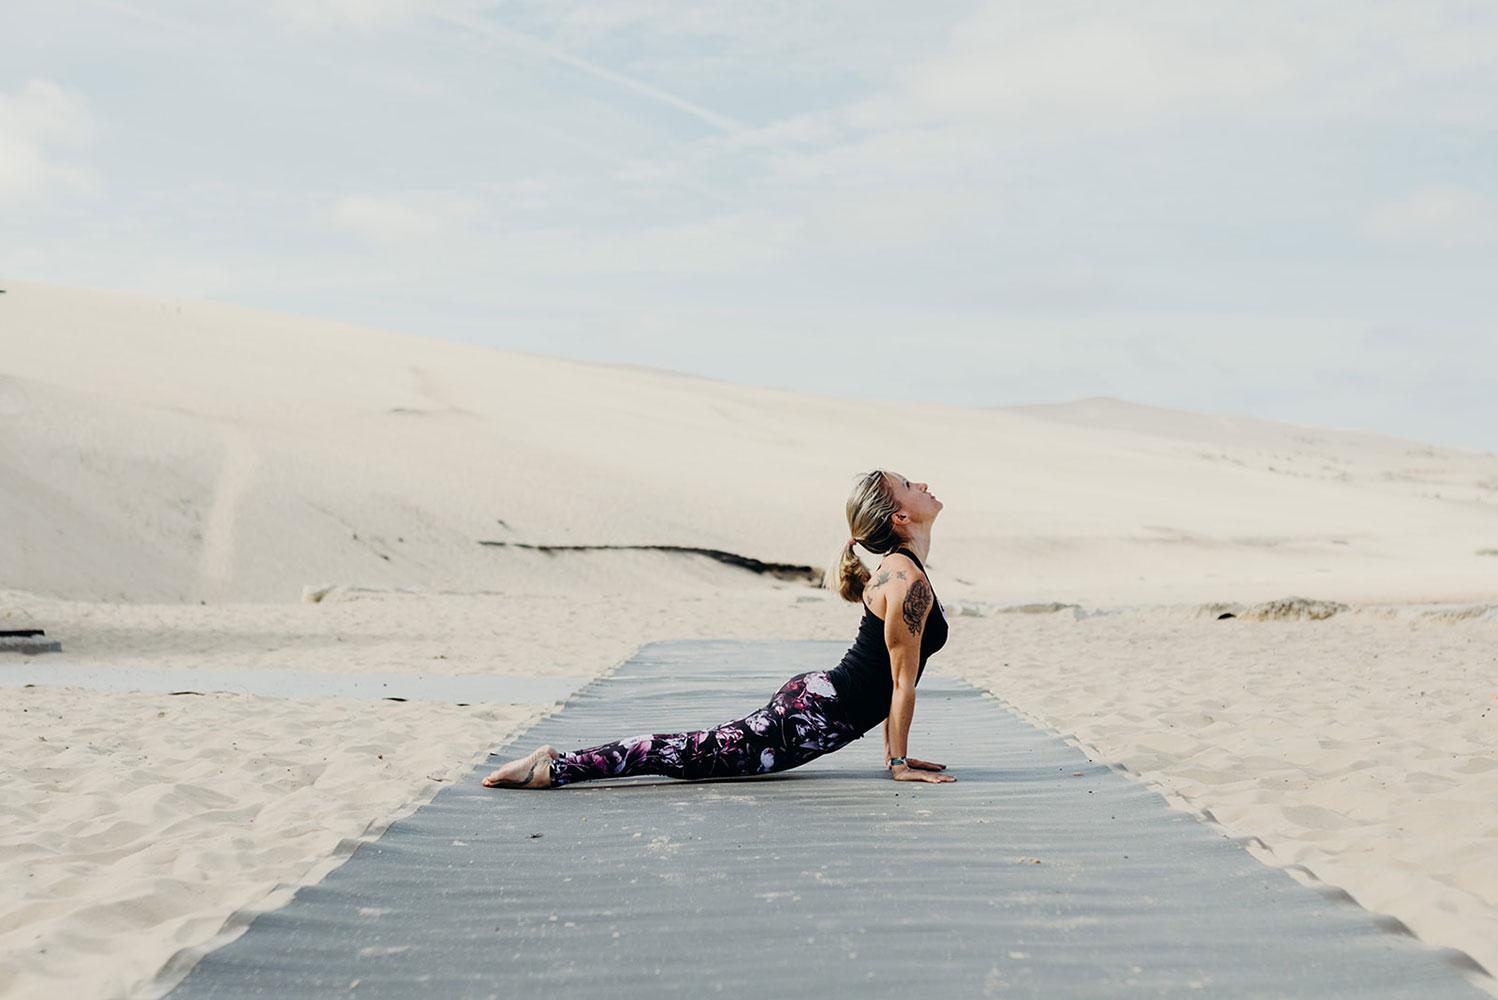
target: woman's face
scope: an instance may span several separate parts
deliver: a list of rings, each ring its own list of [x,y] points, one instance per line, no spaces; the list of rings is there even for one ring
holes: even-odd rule
[[[897,473],[889,473],[890,483],[893,496],[900,509],[908,514],[910,521],[920,523],[930,523],[943,508],[942,502],[930,493],[926,483],[911,480]]]

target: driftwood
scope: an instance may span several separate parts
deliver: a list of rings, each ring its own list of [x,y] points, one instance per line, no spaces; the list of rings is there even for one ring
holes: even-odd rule
[[[699,547],[668,545],[548,545],[500,541],[480,540],[478,544],[493,547],[511,547],[536,551],[551,555],[564,552],[601,551],[655,551],[704,556],[735,567],[785,580],[800,581],[820,586],[824,575],[821,569],[804,565],[768,562],[726,551]]]
[[[0,630],[0,652],[17,652],[27,655],[50,652],[62,652],[60,643],[46,638],[43,629],[21,629],[19,630]]]

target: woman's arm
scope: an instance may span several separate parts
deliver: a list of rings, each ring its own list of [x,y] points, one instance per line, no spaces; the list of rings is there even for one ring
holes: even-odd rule
[[[890,769],[895,780],[920,780],[934,782],[955,780],[950,776],[928,773],[944,766],[907,759],[908,737],[915,706],[915,687],[919,669],[921,635],[933,600],[931,590],[923,574],[913,570],[907,583],[899,573],[886,603],[885,639],[890,655],[893,691],[889,715],[885,725],[886,759],[907,758],[904,764],[896,764]]]

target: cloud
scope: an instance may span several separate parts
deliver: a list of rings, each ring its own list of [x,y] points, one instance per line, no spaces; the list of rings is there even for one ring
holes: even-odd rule
[[[1136,16],[1132,23],[1100,17],[1054,28],[1018,24],[1008,6],[991,6],[955,32],[950,51],[910,74],[909,91],[927,108],[964,111],[1029,109],[1107,114],[1193,105],[1260,94],[1281,86],[1291,74],[1283,60],[1268,52],[1242,48],[1218,38],[1193,37],[1184,25],[1165,29]]]
[[[769,156],[777,171],[796,177],[885,172],[890,176],[952,174],[989,163],[1009,151],[1039,148],[1054,143],[1153,129],[1163,136],[1205,123],[1285,126],[1328,121],[1427,128],[1434,122],[1491,127],[1498,115],[1487,96],[1498,74],[1498,7],[1488,4],[1441,4],[1395,0],[1375,6],[1332,2],[1318,7],[1273,0],[1260,5],[1201,4],[1198,0],[1162,0],[1145,6],[1081,0],[1028,4],[1006,1],[981,3],[970,17],[952,27],[945,46],[895,67],[859,99],[815,114],[820,138]]]
[[[1468,189],[1457,187],[1433,187],[1420,190],[1375,212],[1366,223],[1365,232],[1376,239],[1387,242],[1456,247],[1498,243],[1498,204]]]
[[[54,146],[79,146],[88,142],[94,132],[87,102],[81,94],[67,91],[50,81],[32,78],[15,96],[0,93],[0,206],[17,204],[58,194],[86,193],[95,187],[92,171],[83,166],[56,161],[53,152]]]
[[[443,194],[415,194],[401,197],[381,197],[365,195],[349,195],[341,198],[328,209],[327,218],[335,226],[378,245],[396,245],[410,243],[425,243],[445,235],[450,235],[466,226],[466,221],[482,209],[474,200]]]
[[[1305,54],[1268,32],[1253,29],[1252,18],[1216,12],[1206,17],[1189,5],[1165,3],[1165,15],[1127,6],[1062,0],[1057,6],[989,2],[951,29],[945,43],[929,54],[912,53],[873,76],[874,84],[839,105],[817,107],[698,143],[695,152],[708,162],[756,160],[773,178],[795,184],[823,181],[878,183],[904,179],[952,179],[992,164],[1007,153],[1040,144],[1197,117],[1232,115],[1266,101],[1283,101],[1304,79]]]

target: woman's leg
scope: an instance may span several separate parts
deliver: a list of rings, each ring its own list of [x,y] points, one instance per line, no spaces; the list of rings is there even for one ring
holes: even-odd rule
[[[696,779],[755,775],[791,769],[837,749],[861,735],[842,718],[833,687],[825,671],[800,674],[785,683],[765,707],[747,716],[708,730],[683,733],[643,735],[567,754],[551,761],[551,787],[593,779],[651,774],[691,780]]]

